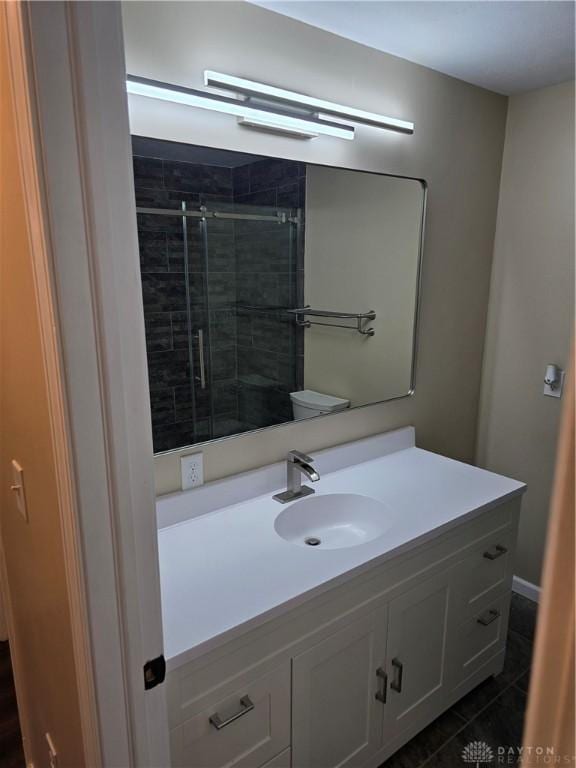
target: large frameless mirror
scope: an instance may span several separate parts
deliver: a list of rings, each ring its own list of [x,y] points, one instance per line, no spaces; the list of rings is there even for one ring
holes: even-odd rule
[[[210,440],[409,395],[414,387],[416,326],[426,188],[421,180],[334,168],[133,136],[134,169],[154,446],[155,452],[169,451]]]

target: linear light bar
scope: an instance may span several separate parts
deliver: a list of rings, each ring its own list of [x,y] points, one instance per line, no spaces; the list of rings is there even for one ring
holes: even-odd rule
[[[320,134],[351,140],[355,137],[353,127],[312,117],[301,118],[293,116],[275,108],[264,106],[252,106],[245,102],[232,98],[140,77],[128,75],[126,85],[128,93],[233,115],[264,128],[271,130],[275,128],[284,132],[301,135],[305,138],[311,138]]]
[[[266,131],[279,132],[301,139],[310,139],[318,137],[318,133],[311,130],[297,129],[278,125],[275,117],[271,116],[268,118],[244,117],[238,118],[238,124]]]
[[[414,123],[338,104],[243,78],[207,70],[204,73],[205,85],[232,91],[246,95],[275,101],[285,105],[290,105],[309,109],[315,112],[347,119],[357,123],[363,124],[410,134],[414,133]]]

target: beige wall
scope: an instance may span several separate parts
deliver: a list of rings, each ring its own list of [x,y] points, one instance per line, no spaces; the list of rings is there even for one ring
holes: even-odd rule
[[[516,96],[510,99],[502,173],[482,394],[478,454],[480,465],[528,482],[528,491],[524,499],[520,529],[517,575],[533,583],[539,584],[562,401],[542,395],[545,366],[554,362],[565,368],[568,364],[570,341],[573,332],[574,278],[574,83],[567,83]]]
[[[78,768],[84,764],[70,622],[50,424],[34,283],[9,84],[5,41],[4,14],[0,12],[0,114],[1,118],[0,269],[0,473],[0,526],[2,547],[7,571],[7,588],[11,597],[14,631],[12,653],[19,658],[17,681],[19,704],[27,714],[26,730],[29,735],[27,754],[37,768],[48,767],[48,751],[44,733],[49,732],[59,753],[58,765],[64,768]],[[15,457],[25,471],[25,488],[29,519],[27,524],[17,509],[11,486],[10,461]]]
[[[468,461],[474,459],[482,357],[506,110],[506,98],[245,3],[212,3],[128,2],[123,5],[127,68],[134,74],[202,88],[202,70],[208,68],[259,79],[343,103],[413,120],[417,129],[412,137],[360,126],[355,141],[320,138],[307,143],[240,128],[232,117],[138,97],[129,97],[133,133],[187,142],[353,168],[424,178],[429,184],[422,285],[421,319],[415,396],[205,445],[205,477],[209,480],[281,459],[290,448],[310,451],[407,424],[415,424],[420,446]],[[158,493],[179,489],[179,453],[156,457]]]
[[[405,395],[411,390],[412,358],[424,189],[420,181],[309,165],[307,172],[305,243],[305,302],[314,308],[345,312],[375,311],[376,319],[368,324],[376,331],[373,337],[362,336],[354,332],[314,325],[305,331],[304,384],[306,388],[349,399],[353,407]]]

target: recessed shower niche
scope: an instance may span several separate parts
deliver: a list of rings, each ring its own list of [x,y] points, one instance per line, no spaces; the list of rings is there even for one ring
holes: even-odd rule
[[[169,451],[209,440],[408,395],[414,388],[414,353],[426,186],[420,181],[133,136],[134,172],[154,445],[155,452]]]

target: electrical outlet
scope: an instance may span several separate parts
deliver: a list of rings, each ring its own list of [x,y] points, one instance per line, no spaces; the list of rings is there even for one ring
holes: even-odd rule
[[[181,457],[181,484],[183,490],[193,488],[202,485],[204,481],[203,472],[203,455],[201,452]]]

